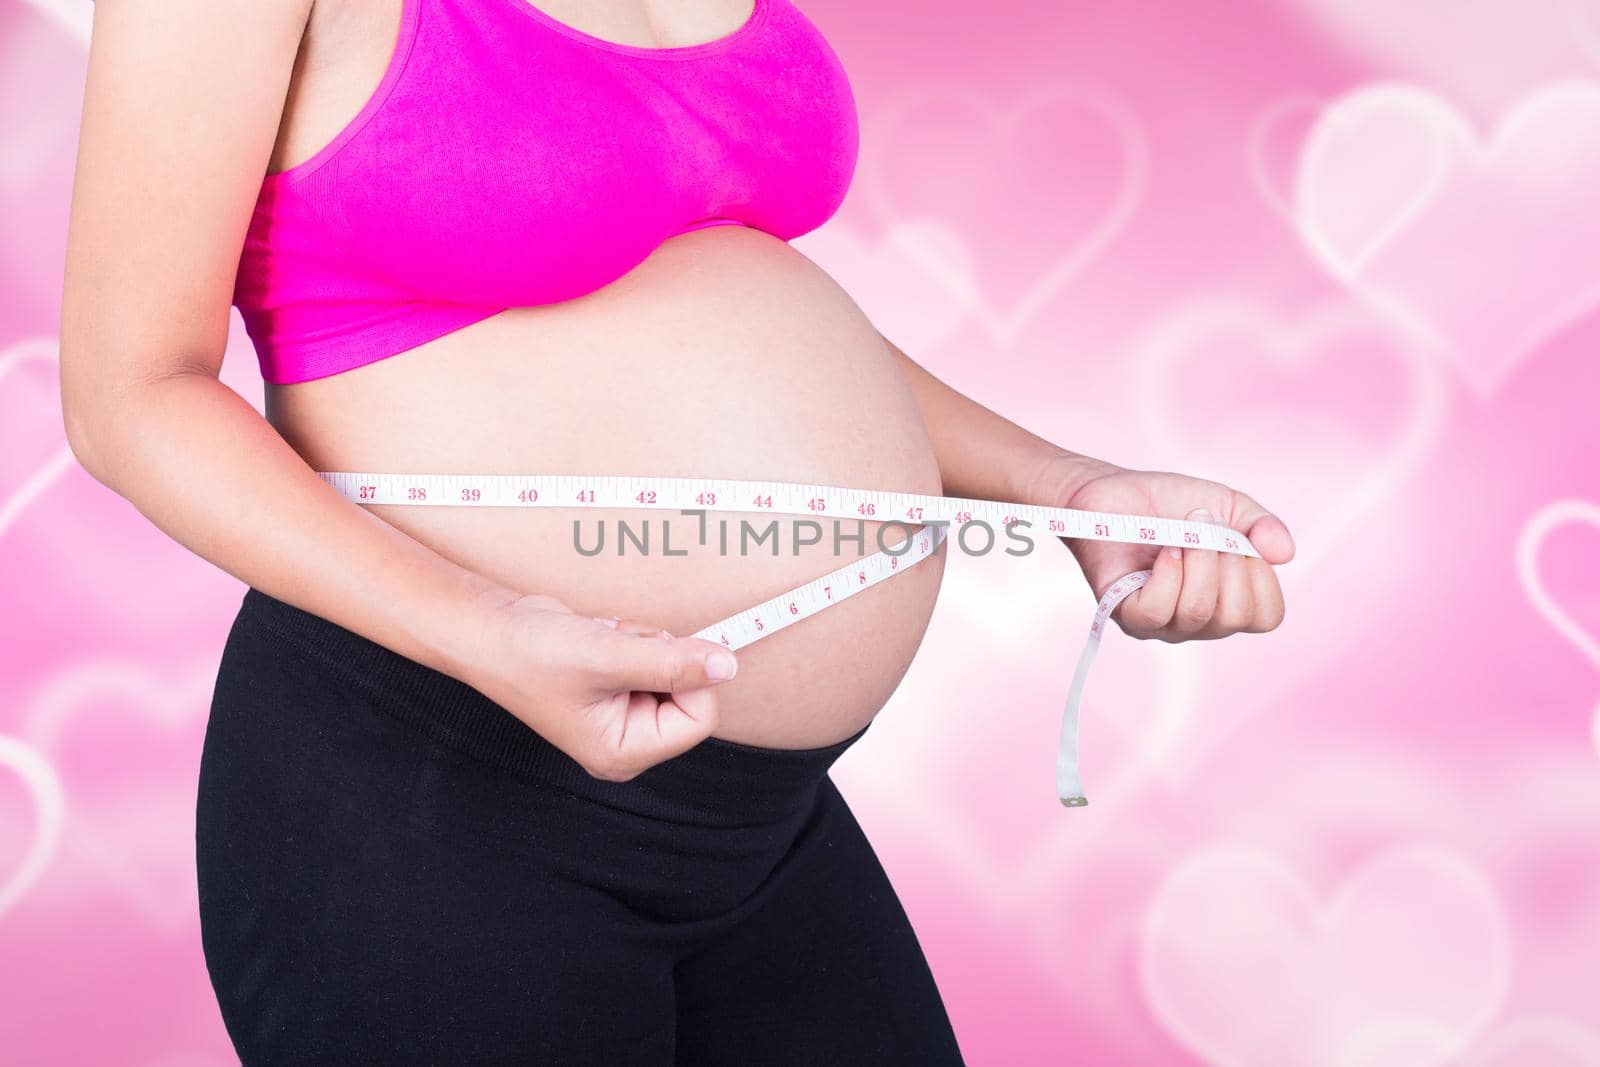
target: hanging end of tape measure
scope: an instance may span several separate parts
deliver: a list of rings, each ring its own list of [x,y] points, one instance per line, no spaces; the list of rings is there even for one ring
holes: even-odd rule
[[[1069,808],[1086,806],[1088,802],[1086,797],[1081,795],[1060,797],[1062,806]]]

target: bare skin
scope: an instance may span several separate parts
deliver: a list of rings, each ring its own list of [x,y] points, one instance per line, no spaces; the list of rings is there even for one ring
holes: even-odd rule
[[[1211,481],[1121,468],[1048,443],[946,386],[885,339],[830,277],[784,241],[738,226],[705,228],[668,240],[632,272],[594,293],[560,304],[510,310],[404,353],[325,379],[268,388],[266,418],[217,380],[243,233],[263,177],[313,156],[360,108],[384,72],[399,24],[397,0],[98,0],[70,229],[62,331],[62,392],[69,440],[82,465],[177,540],[238,579],[479,688],[598,776],[624,780],[710,736],[786,749],[828,744],[859,730],[887,701],[920,644],[942,576],[943,555],[737,654],[733,680],[714,676],[736,657],[685,634],[841,564],[829,541],[794,554],[723,558],[674,524],[674,546],[691,554],[581,558],[574,549],[571,511],[356,506],[318,480],[315,470],[653,474],[805,481],[1187,517],[1198,507],[1249,536],[1266,561],[1187,550],[1176,558],[1141,546],[1071,545],[1096,593],[1127,571],[1155,564],[1155,579],[1120,607],[1117,620],[1131,635],[1175,641],[1273,629],[1284,614],[1273,565],[1293,556],[1288,529],[1249,497]],[[545,0],[540,8],[588,34],[648,48],[689,45],[727,35],[749,16],[750,0],[635,0],[624,4]],[[585,531],[632,521],[642,512],[584,513]]]

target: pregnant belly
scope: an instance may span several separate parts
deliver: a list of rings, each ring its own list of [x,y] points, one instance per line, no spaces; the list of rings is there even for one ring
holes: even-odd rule
[[[715,226],[671,238],[626,276],[598,291],[564,304],[512,309],[412,350],[329,378],[268,389],[268,417],[313,469],[437,473],[635,474],[810,482],[924,493],[941,492],[936,461],[918,410],[891,353],[851,299],[818,266],[777,238],[740,226]],[[377,506],[372,512],[443,555],[512,589],[555,595],[581,613],[638,618],[686,635],[879,548],[878,524],[823,520],[820,543],[799,546],[795,517],[752,514],[707,514],[703,545],[699,519],[668,511]],[[856,732],[883,706],[909,666],[932,612],[947,548],[931,559],[741,651],[739,676],[721,686],[719,738],[788,749],[828,744]],[[890,527],[881,543],[894,546],[903,534]]]

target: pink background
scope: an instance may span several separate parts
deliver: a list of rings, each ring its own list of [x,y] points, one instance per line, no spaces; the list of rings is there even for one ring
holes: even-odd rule
[[[1230,0],[1094,3],[800,0],[840,52],[857,88],[864,144],[854,187],[838,218],[795,244],[832,271],[890,337],[953,385],[1063,445],[1117,462],[1215,477],[1249,491],[1287,519],[1301,555],[1281,572],[1290,612],[1277,633],[1175,647],[1109,634],[1087,697],[1084,751],[1090,808],[1064,812],[1051,791],[1056,719],[1093,602],[1068,554],[953,559],[924,652],[872,731],[835,772],[901,888],[972,1064],[1570,1067],[1600,1063],[1600,366],[1600,0]],[[201,958],[192,861],[193,799],[209,686],[242,586],[177,545],[76,466],[64,449],[53,365],[64,235],[89,6],[74,0],[0,0],[0,1027],[7,1062],[187,1066],[232,1061]],[[259,404],[260,377],[237,329],[224,378]]]

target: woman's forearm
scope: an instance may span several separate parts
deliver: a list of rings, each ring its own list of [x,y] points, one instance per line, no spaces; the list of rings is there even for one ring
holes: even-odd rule
[[[945,495],[1024,502],[1070,497],[1073,487],[1097,475],[1116,469],[1114,465],[1061,448],[1008,420],[945,384],[885,338],[910,386],[935,449]]]
[[[68,422],[72,448],[91,475],[125,498],[175,540],[252,587],[343,626],[412,659],[459,677],[487,613],[514,593],[444,557],[341,496],[315,474],[253,406],[209,373],[171,374],[124,387],[88,411],[70,410]]]

